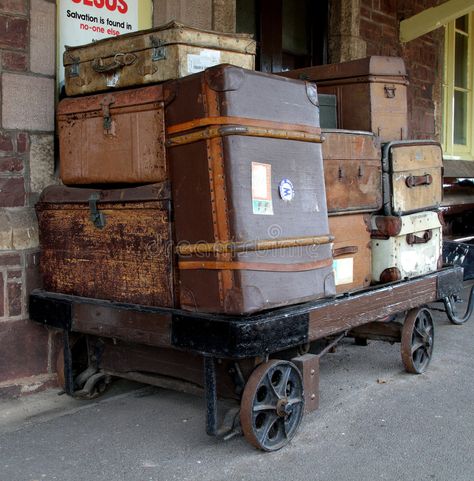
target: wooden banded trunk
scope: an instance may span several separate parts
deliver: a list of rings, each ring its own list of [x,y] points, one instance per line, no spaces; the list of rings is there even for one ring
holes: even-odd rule
[[[247,313],[335,294],[321,152],[317,93],[314,85],[229,66],[219,66],[165,85],[166,95],[173,99],[166,108],[168,154],[172,183],[176,240],[179,244],[179,291],[181,308],[193,310],[239,314]]]

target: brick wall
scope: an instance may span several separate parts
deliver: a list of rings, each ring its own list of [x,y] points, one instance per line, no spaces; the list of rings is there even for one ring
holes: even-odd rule
[[[39,259],[37,225],[33,207],[42,188],[55,181],[54,165],[55,37],[55,0],[0,0],[0,261],[0,395],[30,392],[54,381],[53,367],[55,336],[45,328],[34,324],[28,320],[27,304],[28,292],[39,285],[38,263]]]
[[[436,0],[361,0],[360,19],[360,37],[366,41],[367,55],[380,55],[401,56],[405,61],[410,84],[408,90],[408,106],[409,120],[408,131],[410,138],[434,138],[439,140],[441,129],[441,98],[442,68],[444,32],[442,27],[404,45],[399,43],[399,20],[410,17],[423,10],[443,2]]]

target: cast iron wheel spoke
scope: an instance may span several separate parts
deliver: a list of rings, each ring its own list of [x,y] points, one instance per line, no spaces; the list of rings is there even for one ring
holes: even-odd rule
[[[270,375],[269,371],[266,376],[266,380],[265,384],[270,387],[270,388],[277,400],[281,399],[281,397],[278,392],[276,388],[273,384]]]
[[[253,407],[253,412],[272,411],[276,411],[276,405],[266,404],[258,404]]]
[[[288,367],[285,371],[280,382],[280,390],[279,388],[280,399],[282,398],[286,398],[287,396],[286,390],[291,373],[291,367]]]
[[[258,365],[248,379],[242,395],[240,413],[240,417],[243,434],[250,443],[256,447],[265,451],[274,451],[283,447],[294,437],[301,422],[304,410],[303,383],[300,371],[292,362],[274,359]],[[291,383],[291,392],[286,396],[286,388]]]
[[[288,405],[292,406],[295,405],[302,403],[303,403],[303,399],[298,397],[299,398],[293,398],[288,400]]]
[[[268,440],[268,436],[271,429],[274,424],[278,422],[279,418],[275,415],[276,416],[271,416],[266,424],[264,429],[260,436],[260,439],[264,442]]]
[[[412,355],[419,349],[424,346],[424,343],[422,342],[418,342],[413,344],[411,349]]]
[[[431,359],[433,350],[434,328],[432,317],[428,309],[424,308],[415,308],[408,312],[402,329],[401,344],[401,349],[402,359],[405,367],[408,372],[416,374],[420,374],[425,371]]]

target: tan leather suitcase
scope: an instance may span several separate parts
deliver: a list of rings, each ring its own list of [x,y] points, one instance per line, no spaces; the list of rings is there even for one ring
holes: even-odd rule
[[[44,189],[36,208],[39,224],[41,257],[40,265],[44,287],[48,291],[136,304],[170,307],[174,307],[173,248],[171,237],[169,186],[165,183],[132,188],[107,190],[54,186]]]
[[[164,103],[161,86],[151,86],[143,88],[119,91],[77,98],[65,98],[58,104],[57,114],[60,160],[60,173],[63,183],[67,185],[86,184],[98,184],[151,183],[164,181],[167,177],[165,142]]]
[[[335,294],[321,152],[317,94],[315,85],[231,66],[217,66],[198,74],[167,83],[164,88],[177,93],[166,109],[167,139],[174,211],[174,222],[179,260],[179,290],[181,307],[189,310],[241,314],[292,304]]]
[[[342,129],[371,131],[380,137],[380,141],[388,141],[406,139],[408,122],[407,109],[407,75],[403,59],[397,57],[374,56],[336,64],[332,64],[309,67],[281,73],[287,77],[304,79],[316,82],[320,93],[329,94],[335,94],[337,98],[337,126]]]
[[[428,140],[416,140],[414,141],[404,141],[390,142],[384,146],[383,163],[383,171],[384,211],[385,215],[404,215],[425,210],[436,209],[441,205],[443,190],[443,161],[441,145],[437,142]]]
[[[370,285],[371,281],[371,259],[370,214],[347,214],[343,215],[329,217],[329,226],[331,234],[334,236],[333,251],[333,266],[337,293],[342,293],[362,289]]]
[[[374,134],[367,132],[327,129],[322,129],[324,139],[322,150],[328,211],[329,215],[343,214],[350,212],[371,212],[379,210],[382,206],[382,169],[380,144]]]
[[[62,59],[65,69],[65,93],[70,96],[127,87],[136,86],[178,78],[201,71],[213,65],[228,63],[250,69],[254,68],[256,44],[250,35],[225,33],[195,29],[173,21],[164,25],[151,29],[100,40],[89,44],[75,47],[67,47]]]

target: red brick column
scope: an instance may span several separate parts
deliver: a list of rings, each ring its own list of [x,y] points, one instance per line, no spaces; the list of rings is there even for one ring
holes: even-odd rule
[[[55,47],[55,2],[47,0],[0,0],[0,262],[0,395],[16,395],[36,390],[54,381],[53,367],[55,363],[53,349],[56,334],[28,320],[28,293],[40,284],[38,267],[39,261],[38,236],[34,205],[41,190],[54,181],[54,163],[53,134],[54,129]]]

